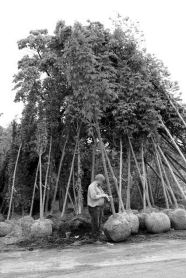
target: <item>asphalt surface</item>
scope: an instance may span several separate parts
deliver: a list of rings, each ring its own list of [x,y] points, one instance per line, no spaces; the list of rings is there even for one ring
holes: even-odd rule
[[[158,241],[135,243],[105,244],[97,246],[98,245],[89,245],[78,247],[71,247],[61,250],[52,249],[48,250],[43,250],[7,252],[0,253],[0,278],[54,278],[64,277],[79,278],[128,278],[126,277],[135,278],[182,278],[186,278],[186,244],[185,240],[156,240]]]

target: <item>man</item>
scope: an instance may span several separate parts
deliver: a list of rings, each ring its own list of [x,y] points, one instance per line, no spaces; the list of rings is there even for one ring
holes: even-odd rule
[[[99,238],[102,221],[103,212],[104,202],[106,198],[109,202],[109,196],[103,192],[102,186],[105,180],[105,178],[102,174],[98,174],[97,176],[96,174],[95,180],[90,184],[88,188],[87,201],[89,213],[91,217],[92,230],[93,238],[96,240],[100,239]]]

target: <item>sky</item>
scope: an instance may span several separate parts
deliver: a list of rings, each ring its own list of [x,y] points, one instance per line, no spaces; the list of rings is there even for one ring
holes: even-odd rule
[[[15,118],[19,119],[22,111],[22,105],[19,103],[14,103],[15,91],[12,90],[14,86],[12,82],[13,76],[17,71],[17,63],[23,54],[17,47],[17,41],[27,36],[31,30],[46,28],[52,33],[58,20],[65,20],[67,24],[73,24],[75,20],[85,24],[88,19],[93,21],[97,20],[102,22],[107,27],[111,26],[109,18],[115,18],[118,12],[123,17],[128,16],[132,20],[139,21],[139,25],[145,36],[147,51],[154,54],[163,61],[168,68],[172,76],[172,80],[178,81],[182,94],[182,99],[186,104],[186,79],[185,75],[186,59],[186,31],[185,0],[104,0],[7,0],[2,0],[0,3],[0,34],[1,38],[0,45],[0,113],[4,113],[0,118],[0,125],[6,127]]]

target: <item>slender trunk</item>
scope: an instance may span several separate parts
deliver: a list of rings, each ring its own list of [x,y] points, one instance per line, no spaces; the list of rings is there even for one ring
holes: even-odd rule
[[[146,201],[147,203],[150,208],[152,207],[150,201],[147,187],[146,174],[144,159],[144,149],[143,144],[142,142],[141,151],[142,163],[142,167],[143,177],[142,175],[143,183],[143,202],[145,206],[144,208],[146,208]]]
[[[69,192],[68,193],[68,197],[72,206],[74,210],[75,215],[76,213],[76,208],[73,201],[71,196]]]
[[[45,201],[46,195],[46,191],[48,184],[48,177],[50,165],[51,152],[52,146],[52,135],[50,138],[50,144],[48,158],[47,168],[45,178],[44,192],[43,195],[43,213],[45,209]]]
[[[149,182],[147,178],[147,183],[149,190],[149,194],[152,206],[154,207],[155,205],[153,194],[151,185],[150,180]]]
[[[130,202],[131,202],[130,198],[130,194],[131,180],[131,153],[129,148],[128,153],[128,176],[127,191],[126,205],[126,209],[129,210],[131,209],[131,206]]]
[[[140,168],[139,168],[137,160],[132,146],[130,138],[128,137],[129,144],[132,155],[137,169],[140,180],[142,184],[143,187],[143,179],[141,175]],[[143,200],[143,196],[142,196],[140,188],[138,184],[137,185],[140,195],[143,205],[144,205]]]
[[[56,182],[54,192],[52,201],[51,206],[50,214],[54,213],[53,212],[53,210],[56,199],[58,188],[59,181],[61,172],[62,165],[65,154],[66,146],[68,140],[68,136],[67,136],[64,144],[60,160],[58,171]]]
[[[123,149],[122,144],[122,140],[120,137],[120,162],[119,177],[119,191],[120,199],[122,199],[122,176],[123,160]],[[122,205],[120,201],[119,203],[119,212],[123,211],[122,210]]]
[[[101,153],[102,157],[102,161],[104,169],[105,176],[108,189],[110,197],[110,200],[113,217],[114,216],[116,215],[114,204],[114,203],[111,190],[111,186],[110,185],[108,173],[105,159],[104,149],[101,135],[100,130],[100,128],[98,123],[97,121],[97,125],[96,127],[98,135],[98,137],[100,144]]]
[[[145,183],[144,170],[144,166],[143,168],[144,164],[143,151],[143,143],[142,145],[141,153],[142,157],[142,166],[143,172],[142,179],[143,193],[143,209],[146,209],[146,204],[145,191],[146,191],[145,188]]]
[[[147,174],[145,165],[144,163],[144,167],[145,179],[145,185],[146,189],[147,203],[150,208],[152,208],[150,197],[149,192],[149,190],[147,178]]]
[[[171,207],[173,204],[170,193],[169,189],[166,185],[165,189],[167,194],[168,201]]]
[[[74,200],[75,206],[75,213],[77,210],[77,201],[76,186],[74,174],[74,168],[73,170],[72,177],[73,191]]]
[[[157,149],[155,144],[154,142],[154,146],[156,154],[156,159],[159,172],[161,180],[161,182],[163,190],[165,200],[166,208],[169,209],[169,205],[167,196],[165,186],[164,180],[161,168],[160,161],[159,152],[158,154]]]
[[[109,158],[107,153],[105,147],[103,146],[105,154],[106,159],[108,164],[109,169],[112,176],[112,177],[115,187],[118,197],[119,201],[120,204],[121,202],[121,206],[123,211],[125,210],[124,207],[123,201],[120,194],[119,195],[118,182],[113,169]]]
[[[61,219],[64,215],[67,201],[67,198],[68,194],[71,181],[73,171],[75,158],[76,153],[77,149],[77,147],[79,139],[79,131],[78,134],[74,150],[74,152],[72,160],[70,172],[68,181],[66,189],[65,197],[62,210],[61,217]]]
[[[50,185],[47,189],[46,199],[45,210],[45,215],[49,214],[48,213],[49,202],[50,192]]]
[[[35,195],[35,190],[37,185],[37,181],[39,168],[39,161],[37,167],[36,171],[34,184],[32,196],[31,205],[30,210],[30,214],[28,215],[32,216],[33,208],[34,201]]]
[[[186,166],[186,159],[179,147],[175,141],[173,137],[170,133],[168,129],[165,125],[161,119],[161,121],[162,125],[166,131],[172,142],[175,147],[182,158],[184,161]]]
[[[93,182],[95,177],[95,164],[96,150],[96,143],[95,141],[93,146],[92,153],[92,165],[91,178],[91,182]]]
[[[78,168],[77,166],[78,170],[78,178],[77,182],[78,188],[77,187],[78,191],[78,203],[77,210],[78,214],[81,214],[82,213],[83,203],[82,189],[81,178],[81,164],[80,149],[80,142],[78,139],[77,150],[77,158]]]
[[[13,195],[15,188],[15,182],[17,167],[20,154],[22,146],[22,143],[21,143],[18,150],[16,161],[13,174],[13,179],[12,183],[11,194],[10,199],[8,212],[7,219],[8,220],[10,219],[11,209],[12,207]]]
[[[42,154],[43,153],[39,152],[39,175],[40,173],[39,177],[39,181],[40,195],[40,219],[43,219],[44,218],[43,205],[43,194],[42,190],[43,192],[42,187],[42,162],[41,157],[42,159]]]
[[[169,180],[165,169],[162,161],[161,156],[159,156],[160,160],[161,168],[162,168],[166,183],[167,183],[167,187],[169,191],[173,201],[176,208],[178,207],[178,204],[174,193],[171,187],[170,181]]]
[[[178,182],[174,173],[167,159],[164,154],[159,145],[157,146],[160,153],[169,169],[170,172],[174,180],[174,181],[178,188],[184,199],[185,201],[186,199],[186,198],[185,194],[183,190],[179,184],[179,182]]]

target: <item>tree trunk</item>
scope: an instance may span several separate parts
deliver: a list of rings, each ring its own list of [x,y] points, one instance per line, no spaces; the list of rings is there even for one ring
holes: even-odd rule
[[[150,182],[149,180],[149,183],[147,178],[147,183],[149,190],[149,195],[151,202],[151,203],[154,208],[155,204],[153,195],[152,188]]]
[[[142,184],[143,187],[143,179],[141,175],[140,168],[139,168],[137,160],[132,146],[130,138],[128,137],[129,144],[132,155],[137,169],[140,180]],[[143,204],[143,198],[139,185],[137,184],[138,190]]]
[[[45,178],[44,192],[43,195],[43,213],[45,210],[45,205],[46,191],[48,184],[48,177],[50,165],[51,152],[52,146],[52,135],[50,138],[50,144],[48,158],[47,168]]]
[[[78,168],[77,166],[78,170],[78,174],[77,187],[78,192],[77,197],[78,197],[77,201],[78,199],[77,209],[77,213],[80,214],[82,213],[83,203],[82,187],[81,180],[82,171],[81,166],[80,148],[80,142],[78,139],[77,148],[77,156]]]
[[[77,201],[76,186],[74,174],[74,168],[73,170],[72,178],[73,192],[75,207],[75,213],[77,210]]]
[[[79,135],[80,131],[79,130],[78,134],[75,147],[74,150],[73,158],[72,161],[71,166],[70,173],[66,189],[65,197],[62,210],[61,217],[61,219],[64,215],[66,206],[68,193],[70,185],[72,175],[74,166],[74,162],[77,149],[77,147],[79,139]]]
[[[13,195],[15,188],[15,182],[17,167],[20,154],[20,153],[22,146],[22,142],[19,147],[19,148],[17,156],[15,165],[13,175],[13,180],[12,184],[11,193],[10,199],[8,212],[7,219],[8,220],[10,219],[11,209],[12,207]]]
[[[42,187],[42,162],[41,157],[42,159],[42,154],[43,153],[39,152],[39,175],[40,173],[39,177],[39,181],[40,195],[40,219],[43,219],[44,218],[43,205],[43,194],[42,190],[43,192]]]
[[[30,210],[30,214],[28,215],[32,216],[33,208],[34,201],[35,195],[35,190],[37,185],[37,181],[39,168],[39,161],[37,167],[36,171],[34,184],[32,196],[31,205]]]
[[[105,176],[108,190],[109,191],[110,199],[111,207],[113,216],[117,215],[116,214],[115,210],[114,203],[111,190],[111,186],[110,185],[108,173],[105,159],[104,149],[101,135],[99,125],[97,121],[96,125],[97,133],[98,133],[98,137],[100,144],[101,153],[102,157],[102,161],[104,169]]]
[[[120,137],[120,162],[119,177],[119,191],[120,199],[122,199],[122,176],[123,160],[123,151],[122,140]],[[122,205],[120,201],[119,203],[119,212],[123,211],[122,210]]]
[[[156,154],[156,159],[159,172],[162,186],[165,200],[166,208],[169,209],[169,205],[167,196],[165,186],[164,180],[161,168],[160,161],[159,152],[158,154],[157,149],[155,143],[153,143],[154,145],[155,150]]]
[[[144,151],[143,142],[141,148],[142,165],[143,177],[142,175],[143,184],[142,182],[143,188],[143,202],[145,206],[144,208],[146,208],[146,201],[148,205],[151,209],[151,202],[150,204],[149,194],[147,188],[146,173],[144,159]]]
[[[91,178],[91,182],[93,182],[95,177],[95,164],[96,150],[96,142],[94,142],[92,152],[92,163]]]
[[[127,191],[126,205],[126,209],[129,210],[131,209],[131,202],[130,197],[131,199],[130,195],[131,179],[131,153],[129,148],[128,153],[128,176]]]
[[[53,198],[52,200],[50,214],[54,213],[53,212],[53,209],[56,199],[58,188],[59,181],[61,172],[62,165],[65,154],[66,146],[68,140],[68,136],[67,136],[64,144],[60,160],[58,171],[56,182],[54,192]]]
[[[103,146],[104,150],[106,159],[108,164],[109,169],[112,176],[112,180],[113,179],[117,194],[118,195],[119,203],[121,203],[122,210],[125,211],[123,201],[119,193],[118,184],[118,182],[113,169],[109,158],[108,156],[105,148],[103,144]]]

